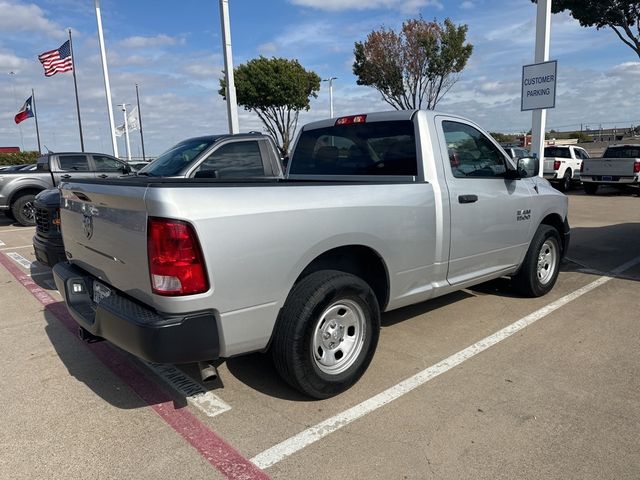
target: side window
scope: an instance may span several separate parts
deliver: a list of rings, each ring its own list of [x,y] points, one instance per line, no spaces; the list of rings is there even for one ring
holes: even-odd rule
[[[58,157],[59,165],[61,171],[89,171],[88,158],[84,155],[63,155]]]
[[[264,169],[258,141],[248,141],[234,142],[223,145],[212,153],[201,163],[196,172],[199,177],[226,178],[259,177],[264,175]]]
[[[585,150],[579,150],[581,149],[577,150],[578,154],[579,154],[579,158],[584,159],[588,159],[590,158],[588,154]]]
[[[505,158],[499,149],[481,132],[470,125],[445,120],[442,125],[447,146],[452,173],[456,178],[477,177],[491,178],[496,177],[503,177],[506,171]]]
[[[107,156],[93,155],[93,159],[95,163],[96,167],[96,171],[103,172],[124,172],[124,164],[114,158]]]

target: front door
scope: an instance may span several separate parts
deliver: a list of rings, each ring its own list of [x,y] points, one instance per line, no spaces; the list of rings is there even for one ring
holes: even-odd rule
[[[518,264],[526,253],[531,227],[531,209],[532,181],[528,179],[506,179],[507,168],[513,169],[500,147],[472,123],[438,115],[437,121],[446,181],[450,199],[451,233],[449,268],[447,278],[450,284],[457,284],[506,270]]]

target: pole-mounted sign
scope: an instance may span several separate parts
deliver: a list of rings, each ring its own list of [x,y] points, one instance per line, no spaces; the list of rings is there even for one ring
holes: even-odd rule
[[[557,72],[557,60],[529,65],[523,66],[522,81],[521,111],[552,108],[555,108]]]

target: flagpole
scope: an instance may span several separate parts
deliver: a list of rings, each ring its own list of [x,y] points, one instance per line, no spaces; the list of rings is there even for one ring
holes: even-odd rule
[[[38,146],[38,152],[41,153],[41,146],[39,130],[38,119],[36,106],[36,102],[34,90],[32,87],[32,105],[34,116],[36,129]]]
[[[113,152],[115,157],[119,157],[115,131],[115,127],[109,80],[108,69],[105,49],[102,25],[99,0],[94,0],[98,30],[100,48],[101,54],[103,73],[107,103],[109,120]]]
[[[136,89],[137,104],[138,110],[138,117],[141,141],[142,149],[142,153],[143,161],[146,161],[144,142],[143,131],[141,115],[140,103],[138,87],[138,84],[135,85]]]
[[[68,31],[69,37],[69,43],[72,62],[72,68],[74,84],[75,89],[75,93],[77,112],[79,131],[80,137],[81,151],[83,152],[85,151],[84,146],[83,135],[80,112],[78,92],[76,73],[75,58],[73,51],[71,30],[69,27]]]

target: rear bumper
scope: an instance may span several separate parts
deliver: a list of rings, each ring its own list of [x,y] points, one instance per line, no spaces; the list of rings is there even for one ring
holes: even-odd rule
[[[556,180],[557,178],[557,173],[555,172],[553,173],[543,173],[543,177],[549,181]]]
[[[49,239],[35,235],[33,238],[33,245],[36,258],[39,262],[51,267],[60,262],[66,261],[66,257],[63,243],[61,238],[59,239]]]
[[[58,263],[53,270],[56,286],[61,294],[71,315],[80,326],[94,335],[105,339],[124,350],[147,361],[159,363],[187,363],[217,359],[219,355],[219,338],[216,319],[216,312],[212,310],[175,315],[162,314],[111,289],[111,295],[97,303],[92,299],[93,284],[96,279],[77,267],[66,263]],[[73,285],[81,285],[80,293],[74,293]]]
[[[638,185],[639,179],[635,176],[613,176],[591,175],[583,176],[581,179],[583,183],[592,183],[606,185],[615,185],[619,184],[628,185]]]

